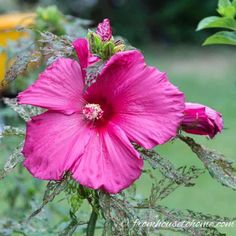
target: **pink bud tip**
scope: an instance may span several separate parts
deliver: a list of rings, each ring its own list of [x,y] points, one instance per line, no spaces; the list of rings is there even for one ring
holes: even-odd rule
[[[112,31],[110,23],[110,20],[106,18],[106,19],[103,20],[103,22],[98,24],[97,28],[96,33],[101,37],[102,41],[109,41],[111,39],[112,35]]]

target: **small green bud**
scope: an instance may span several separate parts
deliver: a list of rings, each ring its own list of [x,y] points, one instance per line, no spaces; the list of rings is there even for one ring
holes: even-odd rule
[[[116,51],[114,52],[119,52],[124,51],[125,47],[125,45],[124,44],[120,44],[116,46],[115,46],[114,50]]]
[[[105,60],[111,57],[115,52],[115,44],[111,41],[109,41],[103,44],[102,53],[102,59]]]
[[[92,52],[92,53],[96,54],[100,54],[102,47],[102,41],[100,37],[101,36],[99,36],[95,33],[91,31],[90,30],[87,36],[89,42],[90,48],[90,49]]]

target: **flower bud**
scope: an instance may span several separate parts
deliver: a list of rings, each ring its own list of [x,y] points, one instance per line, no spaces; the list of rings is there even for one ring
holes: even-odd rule
[[[125,45],[124,44],[120,44],[120,45],[115,46],[114,51],[115,49],[115,53],[118,52],[124,51],[125,47]]]
[[[185,103],[184,118],[181,125],[182,129],[183,130],[188,133],[200,135],[207,135],[211,138],[213,138],[217,133],[222,131],[223,127],[223,121],[222,117],[220,113],[206,106],[200,104],[194,103]]]
[[[114,47],[115,49],[115,46],[113,42],[109,41],[107,42],[103,45],[102,52],[102,59],[105,60],[110,58],[115,52]]]
[[[90,30],[87,36],[88,39],[91,52],[95,54],[100,54],[102,47],[102,42],[100,37],[95,33],[91,31]]]
[[[109,41],[112,37],[112,31],[109,19],[104,19],[103,22],[98,24],[96,32],[98,36],[99,35],[101,37],[102,41]]]

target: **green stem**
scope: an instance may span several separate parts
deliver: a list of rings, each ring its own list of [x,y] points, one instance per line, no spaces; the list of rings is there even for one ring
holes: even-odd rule
[[[87,231],[86,236],[94,236],[96,225],[97,220],[98,216],[96,209],[93,209],[91,214],[90,217],[87,228]]]

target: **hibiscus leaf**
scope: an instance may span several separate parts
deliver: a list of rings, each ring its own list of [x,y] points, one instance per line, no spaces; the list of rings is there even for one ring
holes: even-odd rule
[[[139,210],[139,216],[140,216],[136,222],[137,225],[140,226],[144,225],[149,222],[149,227],[150,231],[155,231],[157,228],[159,232],[166,231],[182,232],[188,235],[197,236],[202,236],[200,235],[209,236],[221,236],[226,235],[221,233],[214,227],[217,223],[222,222],[226,223],[229,225],[234,225],[235,218],[222,217],[215,215],[204,214],[199,212],[195,212],[190,210],[171,209],[164,206],[160,205],[150,208],[150,206],[140,204],[134,207]],[[186,228],[186,223],[191,224],[201,224],[201,227],[197,227],[193,225]],[[165,222],[165,227],[161,227],[163,222]]]
[[[0,133],[0,138],[7,136],[20,136],[24,137],[25,133],[25,130],[21,128],[9,126],[4,126],[2,131]]]
[[[43,57],[47,59],[47,63],[48,65],[60,57],[66,57],[71,56],[73,52],[72,41],[71,37],[65,36],[58,36],[52,33],[48,32],[40,32],[40,39],[38,40],[38,44],[43,46],[36,49],[34,43],[35,42],[30,42],[30,47],[22,48],[22,50],[15,55],[13,57],[11,61],[11,65],[7,71],[5,76],[5,80],[1,81],[0,88],[5,87],[8,83],[16,79],[20,75],[27,71],[29,65],[33,64],[39,66]]]
[[[48,31],[44,32],[40,32],[40,37],[41,37],[38,41],[41,45],[42,43],[42,47],[40,47],[40,50],[43,56],[47,58],[47,65],[49,65],[59,58],[62,57],[68,57],[73,55],[74,50],[72,46],[72,39],[68,36],[58,36],[50,32],[46,32]]]
[[[78,226],[85,225],[88,223],[86,222],[82,222],[75,220],[71,220],[70,222],[63,231],[58,234],[60,236],[70,236],[74,235],[75,231],[77,230]]]
[[[25,53],[25,54],[18,56],[16,56],[15,61],[12,65],[7,71],[5,77],[5,82],[8,83],[16,79],[17,76],[22,73],[26,70],[30,60],[30,53]]]
[[[218,154],[217,152],[210,150],[195,142],[192,138],[179,135],[179,138],[188,145],[191,149],[198,157],[203,163],[209,172],[211,176],[224,186],[231,188],[236,191],[236,178],[235,174],[236,170],[232,165],[232,161],[227,160],[222,154]]]
[[[177,228],[178,231],[186,233],[190,235],[197,236],[203,235],[206,236],[222,236],[226,234],[224,234],[219,232],[216,228],[210,226],[204,225],[205,222],[212,223],[211,226],[219,222],[228,222],[229,224],[233,224],[235,220],[235,218],[222,217],[215,215],[204,214],[199,212],[194,212],[190,210],[186,210],[184,211],[176,209],[170,209],[164,206],[159,205],[153,209],[156,211],[154,212],[158,214],[158,218],[161,218],[162,221],[173,222],[199,222],[203,224],[203,225],[202,227],[183,227]],[[166,230],[166,228],[163,229]]]
[[[85,81],[86,85],[86,89],[94,83],[95,83],[97,79],[105,64],[105,62],[101,60],[97,62],[87,68],[86,69],[86,76]]]
[[[87,222],[79,221],[76,216],[73,212],[70,212],[70,216],[71,220],[67,226],[57,235],[62,236],[72,236],[75,232],[79,225],[80,226],[86,225],[89,223]]]
[[[194,212],[190,210],[186,210],[170,209],[164,206],[159,205],[155,206],[145,205],[140,204],[136,205],[132,205],[123,194],[112,196],[100,191],[99,195],[100,205],[104,213],[103,215],[106,221],[103,233],[104,236],[111,235],[150,235],[150,232],[157,232],[167,231],[182,232],[188,235],[197,236],[203,235],[210,236],[221,236],[226,235],[221,233],[215,228],[213,226],[220,221],[232,225],[236,219],[234,218],[222,217],[214,215],[205,214],[198,212]],[[186,227],[182,222],[198,222],[202,224],[202,227]],[[164,228],[157,224],[160,222],[170,223]],[[175,224],[180,223],[178,227],[174,227],[170,224]],[[204,225],[207,221],[210,225]]]
[[[3,102],[16,112],[23,120],[28,121],[32,118],[31,117],[42,113],[46,110],[38,107],[27,105],[20,105],[17,103],[17,99],[3,98]]]
[[[208,28],[224,28],[232,30],[236,30],[236,20],[232,18],[224,17],[211,16],[204,19],[198,24],[197,30],[200,30]]]
[[[22,74],[26,71],[27,71],[28,67],[30,64],[31,63],[38,63],[41,57],[41,53],[40,55],[37,51],[35,51],[29,50],[31,51],[22,52],[18,55],[15,56],[12,60],[13,62],[7,71],[6,70],[5,80],[2,81],[3,84],[0,87],[4,87],[7,84],[18,78],[16,77]]]
[[[8,219],[0,220],[0,235],[3,236],[22,235],[29,236],[27,235],[36,236],[41,236],[39,235],[47,236],[51,236],[58,235],[58,232],[57,227],[51,225],[53,224],[47,224],[50,220],[46,214],[37,217],[35,217],[29,222],[13,220],[14,219]]]
[[[117,235],[129,235],[144,236],[148,235],[145,228],[141,227],[135,227],[134,223],[138,216],[136,215],[136,211],[131,204],[127,201],[125,196],[119,195],[119,194],[112,196],[101,191],[100,193],[99,191],[99,203],[103,213],[103,216],[105,220],[106,221],[104,225],[103,234],[104,236]]]
[[[41,212],[42,210],[48,203],[53,201],[55,197],[61,193],[61,192],[65,190],[67,186],[68,176],[69,175],[65,175],[63,179],[60,181],[49,181],[46,187],[46,189],[44,193],[43,201],[40,207],[36,210],[29,216],[28,221],[35,216]]]
[[[79,209],[82,205],[84,200],[87,198],[91,198],[91,205],[93,206],[92,202],[93,198],[90,197],[93,195],[93,190],[90,190],[85,188],[77,182],[71,178],[70,180],[69,178],[67,185],[66,192],[69,202],[71,210],[70,209],[71,213],[75,214]]]
[[[236,32],[223,31],[219,31],[221,32],[218,32],[211,36],[207,38],[203,44],[204,46],[206,45],[217,44],[221,44],[236,45]]]
[[[22,162],[24,158],[21,152],[22,150],[23,143],[22,143],[18,145],[9,157],[3,168],[4,169],[0,169],[0,180],[6,177],[6,175],[12,171],[15,167],[18,164]]]
[[[170,209],[165,206],[163,206],[159,205],[155,207],[155,210],[168,217],[169,216],[171,216],[174,220],[175,218],[178,220],[191,220],[202,221],[221,222],[231,222],[236,220],[236,217],[231,218],[227,217],[222,217],[217,215],[205,214],[201,212],[197,212],[187,209],[188,210]]]
[[[143,159],[148,161],[152,168],[154,169],[158,168],[162,174],[162,175],[178,184],[183,184],[186,186],[191,186],[195,184],[191,183],[190,179],[183,175],[183,173],[181,173],[181,169],[176,169],[174,165],[168,160],[159,155],[156,151],[152,150],[147,150],[143,148],[136,145],[135,146],[135,147],[140,153]]]
[[[153,184],[151,189],[151,193],[149,197],[146,201],[149,206],[154,206],[158,203],[157,202],[162,200],[168,196],[173,192],[179,187],[183,185],[186,186],[185,183],[188,182],[189,184],[188,186],[192,186],[195,184],[191,181],[195,179],[196,179],[205,172],[205,170],[196,168],[195,166],[191,166],[187,168],[188,167],[184,166],[179,168],[178,169],[178,170],[182,175],[185,179],[185,182],[177,182],[173,180],[166,178],[164,178]],[[191,182],[192,185],[190,185]]]
[[[18,222],[10,219],[5,219],[7,220],[0,220],[0,235],[9,236],[13,235],[15,233],[23,233],[22,231],[22,227],[21,223]]]

